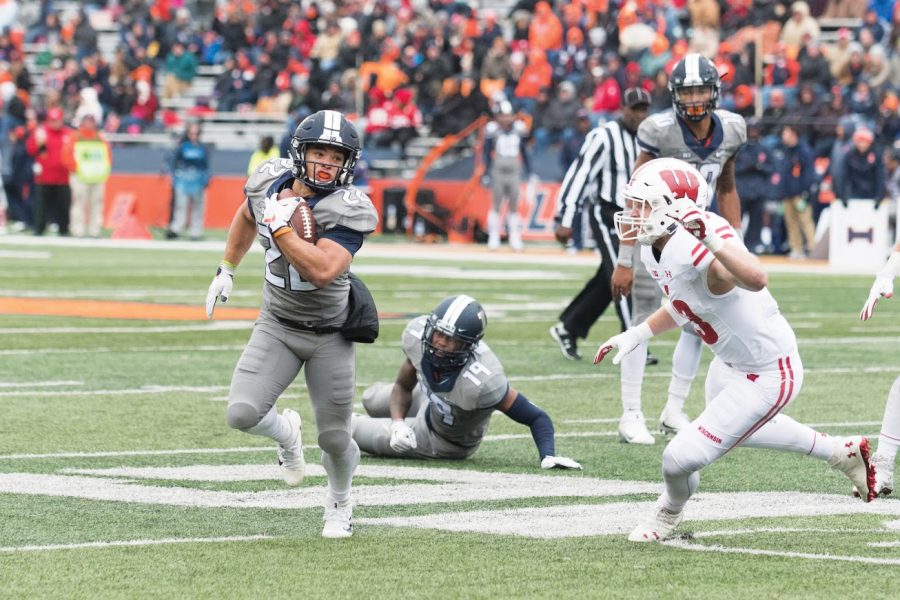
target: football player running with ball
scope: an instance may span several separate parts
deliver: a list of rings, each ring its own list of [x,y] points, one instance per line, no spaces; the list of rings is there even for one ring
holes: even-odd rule
[[[872,457],[872,462],[875,469],[875,493],[885,496],[892,493],[894,464],[900,443],[900,377],[897,377],[891,386],[885,408],[883,421],[878,442],[877,450]],[[860,319],[864,321],[872,317],[877,302],[882,298],[891,298],[894,293],[893,281],[900,273],[900,242],[898,242],[883,268],[877,275],[860,315]]]
[[[541,469],[581,469],[581,465],[570,458],[555,455],[553,423],[547,414],[510,386],[498,358],[482,340],[486,326],[486,316],[480,304],[468,295],[458,295],[442,300],[431,314],[412,319],[402,334],[402,346],[406,357],[393,384],[377,383],[363,393],[363,404],[369,416],[353,415],[353,438],[364,452],[380,456],[439,459],[465,459],[474,454],[487,431],[492,413],[498,409],[517,422],[529,427],[539,452]]]
[[[274,405],[303,368],[316,421],[319,445],[328,482],[323,537],[336,538],[352,536],[351,480],[359,461],[359,449],[349,434],[355,388],[355,346],[338,332],[348,315],[349,267],[365,236],[376,228],[377,214],[369,198],[352,184],[354,168],[360,155],[360,139],[354,126],[339,112],[324,110],[310,115],[299,124],[290,141],[290,159],[273,159],[261,164],[249,177],[245,186],[246,201],[236,210],[228,234],[224,258],[209,289],[206,304],[208,318],[212,318],[217,298],[225,302],[231,294],[235,269],[256,238],[265,249],[263,305],[249,341],[234,370],[229,393],[226,420],[230,427],[275,440],[285,484],[296,487],[303,481],[305,466],[301,443],[301,419],[295,411],[286,408],[279,416]],[[311,242],[290,225],[295,212],[311,210],[318,238]],[[310,223],[307,213],[299,223]]]
[[[615,216],[620,237],[637,240],[644,265],[670,301],[642,323],[602,343],[593,362],[597,363],[615,348],[614,364],[651,337],[690,324],[714,354],[706,379],[706,406],[702,413],[672,439],[663,452],[664,489],[653,517],[633,530],[628,539],[637,543],[668,539],[682,519],[684,506],[699,484],[699,471],[737,446],[768,448],[801,453],[825,460],[835,469],[845,474],[863,493],[865,502],[874,498],[874,473],[869,463],[869,442],[863,437],[831,438],[780,413],[800,392],[804,373],[795,335],[766,286],[768,279],[757,258],[744,247],[731,225],[721,217],[698,208],[708,194],[708,186],[698,170],[684,162],[658,158],[637,169],[625,191],[629,208]]]

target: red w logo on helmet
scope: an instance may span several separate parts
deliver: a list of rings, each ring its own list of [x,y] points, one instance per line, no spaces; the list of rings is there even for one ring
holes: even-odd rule
[[[687,197],[696,202],[699,195],[699,181],[695,173],[690,171],[678,170],[664,170],[659,173],[662,179],[674,194],[676,198]]]

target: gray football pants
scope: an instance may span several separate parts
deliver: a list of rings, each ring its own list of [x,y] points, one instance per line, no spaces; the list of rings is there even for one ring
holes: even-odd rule
[[[270,411],[278,398],[296,378],[302,367],[316,421],[319,448],[332,455],[342,455],[350,444],[350,425],[355,387],[355,346],[338,333],[320,334],[286,328],[271,316],[262,313],[256,323],[249,341],[234,370],[229,395],[226,419],[229,426],[243,430],[251,429]]]
[[[650,275],[639,256],[636,256],[633,262],[633,282],[631,295],[632,307],[632,327],[639,325],[661,306],[662,292]],[[640,247],[635,248],[635,254],[639,255]]]
[[[443,459],[465,459],[473,454],[477,448],[464,448],[451,443],[432,432],[428,427],[425,417],[428,401],[424,393],[418,386],[413,390],[411,408],[405,421],[415,432],[418,448],[402,453],[398,453],[390,447],[390,431],[391,421],[389,407],[390,394],[394,384],[376,383],[363,393],[363,404],[368,415],[353,415],[352,428],[352,436],[361,451],[378,456],[393,457]]]
[[[496,212],[500,213],[504,200],[508,202],[506,214],[515,214],[517,210],[521,172],[521,168],[518,156],[514,159],[504,158],[497,158],[491,172],[492,186],[492,209]]]

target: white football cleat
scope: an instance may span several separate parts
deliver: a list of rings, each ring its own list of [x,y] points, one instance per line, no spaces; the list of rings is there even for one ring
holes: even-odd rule
[[[659,507],[653,519],[636,527],[628,536],[628,540],[632,542],[656,542],[665,540],[670,538],[674,530],[681,522],[683,518],[683,512],[673,513],[663,507]]]
[[[851,481],[855,488],[861,492],[866,489],[866,493],[860,493],[860,497],[866,502],[870,502],[875,496],[875,470],[869,462],[870,452],[868,438],[861,436],[852,436],[843,438],[839,437],[834,438],[834,449],[831,456],[827,461],[832,468],[846,475]]]
[[[871,458],[870,463],[875,470],[875,484],[874,491],[876,495],[886,496],[891,494],[893,489],[893,481],[894,461],[886,456],[876,452]]]
[[[322,537],[332,539],[346,538],[351,537],[353,532],[352,523],[352,504],[348,501],[344,506],[328,497],[326,501],[324,516],[324,527],[322,533]]]
[[[683,429],[687,428],[690,424],[691,420],[687,414],[683,411],[668,411],[664,410],[661,415],[658,423],[660,432],[666,434],[676,434]]]
[[[278,459],[284,482],[290,487],[298,487],[304,479],[305,473],[305,461],[302,448],[301,429],[301,418],[295,410],[285,409],[281,414],[290,422],[292,435],[291,442],[285,446],[279,445],[277,449]]]
[[[641,411],[627,410],[620,419],[618,430],[618,437],[620,442],[625,443],[643,445],[651,445],[655,444],[655,438],[651,435],[646,426],[644,415]]]

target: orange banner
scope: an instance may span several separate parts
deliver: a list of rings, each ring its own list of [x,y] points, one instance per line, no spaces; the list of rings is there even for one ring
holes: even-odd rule
[[[168,226],[172,197],[171,180],[169,175],[113,174],[107,182],[104,212],[107,226],[111,226],[110,220],[115,206],[132,205],[134,213],[146,226],[163,228]],[[523,225],[523,238],[527,240],[553,240],[553,219],[559,186],[557,182],[541,182],[535,184],[523,183],[520,188],[519,211]],[[457,200],[466,186],[466,181],[437,181],[427,180],[422,182],[421,189],[432,189],[437,203],[451,211],[451,227],[457,226],[466,218],[470,226],[478,222],[482,230],[486,229],[486,218],[491,202],[490,191],[478,185],[468,201],[461,206]],[[217,176],[212,178],[207,194],[207,202],[205,224],[207,228],[226,229],[230,224],[236,208],[244,201],[243,188],[245,178],[241,176]],[[405,187],[409,182],[401,179],[370,180],[370,196],[380,216],[382,212],[384,189],[394,187]]]

